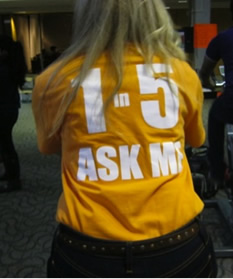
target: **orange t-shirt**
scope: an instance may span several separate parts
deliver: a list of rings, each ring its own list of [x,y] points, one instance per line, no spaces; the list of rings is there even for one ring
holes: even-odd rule
[[[55,117],[59,111],[59,107],[63,96],[70,93],[75,81],[74,70],[78,68],[83,59],[81,56],[65,66],[57,75],[43,97],[43,109],[46,113],[46,129],[42,126],[39,104],[48,81],[56,66],[52,65],[37,78],[33,94],[33,110],[36,122],[39,148],[42,153],[49,153],[62,152],[62,176],[63,192],[59,200],[56,217],[57,221],[85,234],[98,238],[135,241],[161,236],[183,226],[199,214],[203,208],[203,203],[194,190],[191,173],[184,150],[186,142],[195,147],[202,145],[205,139],[205,133],[202,121],[202,114],[203,94],[200,82],[196,74],[187,63],[173,58],[170,65],[166,67],[159,58],[155,56],[153,67],[156,73],[147,68],[141,56],[132,50],[127,52],[122,84],[120,89],[104,110],[103,106],[112,92],[114,81],[109,72],[107,65],[107,56],[103,54],[98,60],[90,71],[67,111],[62,125],[59,131],[49,139],[46,131],[53,127]],[[165,70],[169,70],[170,86],[167,80]]]

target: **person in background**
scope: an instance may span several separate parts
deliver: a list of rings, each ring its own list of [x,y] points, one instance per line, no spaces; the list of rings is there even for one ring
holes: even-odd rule
[[[74,15],[74,30],[72,43],[59,60],[37,77],[32,97],[32,106],[36,124],[39,150],[45,154],[61,153],[62,167],[61,171],[63,190],[58,203],[56,218],[58,222],[58,227],[54,236],[51,255],[48,261],[48,277],[216,277],[217,269],[211,240],[199,217],[205,205],[194,191],[192,177],[185,153],[185,143],[197,147],[203,144],[206,136],[202,121],[203,91],[198,77],[185,60],[185,55],[179,47],[180,39],[174,29],[172,21],[162,1],[158,0],[137,1],[133,0],[77,0]]]
[[[216,37],[212,39],[207,48],[205,56],[199,74],[203,87],[209,88],[213,88],[210,77],[216,65],[221,58],[223,62],[225,70],[225,82],[224,93],[219,97],[215,99],[209,112],[208,123],[209,158],[210,166],[210,180],[213,186],[216,190],[222,186],[224,182],[227,166],[224,160],[224,152],[225,130],[225,124],[229,123],[233,124],[233,51],[232,53],[233,45],[233,26],[228,29],[219,33]],[[233,20],[233,0],[231,0],[230,7]]]
[[[52,46],[51,45],[50,50],[48,54],[48,58],[49,64],[53,63],[60,55],[59,51],[58,51],[56,46]]]
[[[0,151],[5,171],[0,177],[0,193],[10,192],[21,188],[20,175],[20,166],[18,156],[13,142],[12,133],[13,128],[18,118],[18,114],[20,105],[19,88],[24,84],[24,80],[27,69],[24,57],[23,49],[21,44],[12,40],[13,39],[5,35],[0,35]]]

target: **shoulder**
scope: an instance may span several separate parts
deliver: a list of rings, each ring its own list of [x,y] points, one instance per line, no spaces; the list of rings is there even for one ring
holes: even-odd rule
[[[36,78],[36,86],[42,85],[43,84],[47,84],[47,82],[48,82],[59,65],[59,63],[55,63],[57,64],[54,64],[50,66],[40,73]]]
[[[72,78],[73,77],[77,75],[78,71],[78,70],[82,64],[83,58],[79,57],[77,58],[72,60],[66,63],[64,63],[62,59],[52,64],[47,68],[40,74],[37,76],[36,81],[36,86],[39,86],[45,88],[49,83],[51,87],[58,84],[66,84],[67,86],[67,82],[71,82]]]
[[[73,72],[77,71],[82,64],[84,59],[82,55],[82,57],[78,57],[71,60],[65,63],[63,59],[59,60],[57,60],[46,68],[38,77],[40,79],[47,79],[51,77],[54,73],[58,73],[55,75],[58,77],[63,75],[64,76],[68,75],[72,72]]]
[[[218,47],[225,43],[226,40],[232,40],[233,42],[233,27],[230,28],[221,32],[214,37],[210,42],[208,48],[211,48]]]
[[[233,34],[233,27],[231,27],[227,29],[226,30],[219,33],[219,36],[223,37],[226,36],[232,36]]]
[[[184,80],[199,80],[199,78],[196,72],[187,61],[183,61],[175,58],[173,59],[172,60],[172,69],[173,67],[174,74],[179,76]]]

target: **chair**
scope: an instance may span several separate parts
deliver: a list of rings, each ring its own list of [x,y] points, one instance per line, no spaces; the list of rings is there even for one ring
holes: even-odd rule
[[[34,85],[35,75],[27,75],[25,79],[25,82],[23,86],[20,90],[21,101],[26,103],[27,102],[31,102],[31,94],[34,87]]]

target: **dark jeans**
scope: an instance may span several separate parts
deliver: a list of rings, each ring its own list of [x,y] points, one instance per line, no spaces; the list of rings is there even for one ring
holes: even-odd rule
[[[209,154],[210,168],[211,174],[213,178],[215,178],[219,180],[223,180],[224,176],[225,167],[226,165],[224,161],[224,153],[225,131],[225,124],[233,124],[233,90],[227,89],[226,92],[215,100],[209,112],[208,127]]]
[[[100,277],[105,278],[122,277],[126,278],[179,277],[185,278],[190,277],[209,277],[216,278],[217,274],[217,267],[211,239],[202,224],[197,221],[200,228],[195,235],[181,242],[162,248],[155,249],[150,251],[150,249],[143,251],[149,240],[137,242],[124,242],[103,240],[90,237],[73,231],[62,225],[59,226],[54,238],[51,255],[48,261],[48,277],[64,277],[89,278]],[[122,254],[117,254],[114,247],[119,247],[118,245],[122,246]],[[113,245],[112,252],[105,251],[105,245]],[[139,248],[142,250],[141,253],[136,253],[135,247],[135,243],[139,244]],[[164,237],[152,239],[152,241],[161,241]],[[170,236],[174,236],[174,234],[168,234],[169,243],[171,240]],[[179,238],[179,230],[175,233]],[[98,252],[99,248],[103,250],[102,253]]]
[[[0,151],[5,169],[5,176],[8,180],[15,179],[19,178],[20,174],[20,167],[17,153],[14,146],[12,135],[12,130],[18,118],[18,109],[13,109],[7,110],[1,109],[0,112]]]

